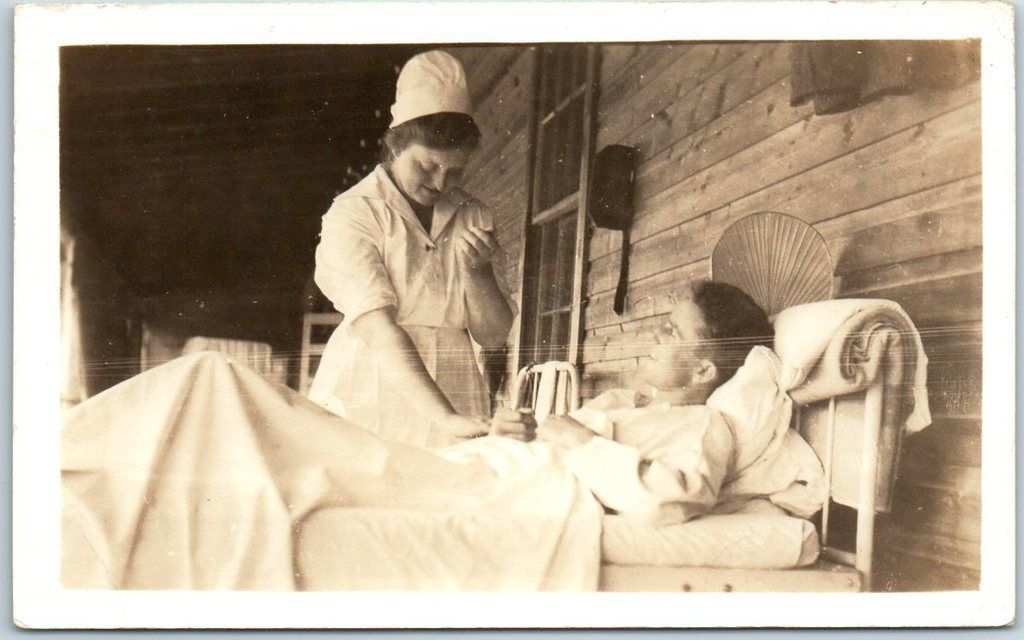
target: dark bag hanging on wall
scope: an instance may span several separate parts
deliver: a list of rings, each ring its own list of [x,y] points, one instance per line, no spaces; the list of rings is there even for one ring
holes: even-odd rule
[[[633,216],[633,196],[638,150],[632,147],[621,145],[609,145],[596,154],[595,158],[589,207],[590,215],[596,227],[622,232],[622,249],[619,279],[614,302],[614,310],[617,315],[622,315],[625,307],[625,301],[628,282],[629,262],[630,232]]]

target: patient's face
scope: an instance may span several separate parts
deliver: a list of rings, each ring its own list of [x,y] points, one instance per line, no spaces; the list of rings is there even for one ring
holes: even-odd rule
[[[642,380],[658,389],[667,391],[685,388],[691,384],[695,370],[699,367],[701,360],[700,353],[703,340],[701,336],[705,326],[702,311],[688,294],[678,304],[665,323],[655,335],[655,341],[651,350],[650,357],[641,361],[639,375]]]

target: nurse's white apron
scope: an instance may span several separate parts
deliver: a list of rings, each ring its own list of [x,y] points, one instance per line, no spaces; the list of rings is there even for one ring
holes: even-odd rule
[[[397,324],[408,333],[430,375],[459,414],[488,418],[490,401],[468,332],[464,287],[459,278],[453,238],[468,221],[485,229],[494,229],[489,212],[478,202],[462,192],[442,198],[435,207],[432,229],[428,235],[383,168],[379,168],[337,199],[323,219],[321,242],[317,249],[316,283],[347,318],[329,340],[308,395],[314,402],[388,439],[429,446],[444,446],[452,443],[439,426],[427,424],[405,400],[388,387],[386,366],[350,328],[351,321],[366,312],[386,306],[395,307]],[[500,267],[494,270],[504,292]]]
[[[331,411],[387,439],[433,447],[446,446],[454,442],[439,426],[427,423],[401,396],[389,389],[386,370],[360,338],[347,325],[336,330],[326,346],[325,353],[310,390],[309,397]],[[467,330],[462,328],[401,325],[415,344],[427,370],[458,413],[486,418],[489,414],[489,400],[483,378],[476,364],[472,345]]]

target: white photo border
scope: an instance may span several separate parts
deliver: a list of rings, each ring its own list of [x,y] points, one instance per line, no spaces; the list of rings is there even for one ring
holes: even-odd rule
[[[1002,625],[1012,620],[1015,607],[1015,507],[1014,378],[1015,290],[1013,5],[996,2],[803,2],[602,3],[441,3],[18,5],[15,14],[15,54],[13,394],[14,460],[13,531],[14,614],[17,624],[37,628],[308,628],[817,627]],[[975,592],[835,594],[558,594],[354,592],[328,593],[68,591],[60,586],[59,449],[60,438],[58,88],[60,46],[96,44],[236,44],[503,43],[561,41],[791,40],[845,38],[955,39],[982,38],[982,60],[984,273],[983,436],[982,564],[980,589]]]

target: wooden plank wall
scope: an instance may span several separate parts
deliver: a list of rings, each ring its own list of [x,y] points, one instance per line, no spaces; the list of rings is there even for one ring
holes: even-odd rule
[[[611,311],[619,261],[620,233],[596,230],[590,239],[582,367],[587,395],[629,383],[643,350],[641,332],[662,322],[671,305],[669,295],[688,280],[709,275],[709,253],[723,230],[738,218],[760,211],[786,212],[814,224],[827,240],[835,262],[839,297],[885,297],[901,303],[921,330],[930,361],[929,388],[934,425],[905,442],[894,513],[880,522],[881,587],[896,590],[977,588],[979,580],[980,498],[981,284],[980,98],[978,85],[885,98],[839,115],[815,116],[809,106],[790,107],[789,46],[784,43],[667,44],[602,46],[597,148],[616,142],[641,149],[627,311],[620,318]],[[499,212],[499,238],[513,257],[508,276],[517,275],[526,200],[530,57],[525,48],[456,49],[466,66],[485,140],[467,187]]]

